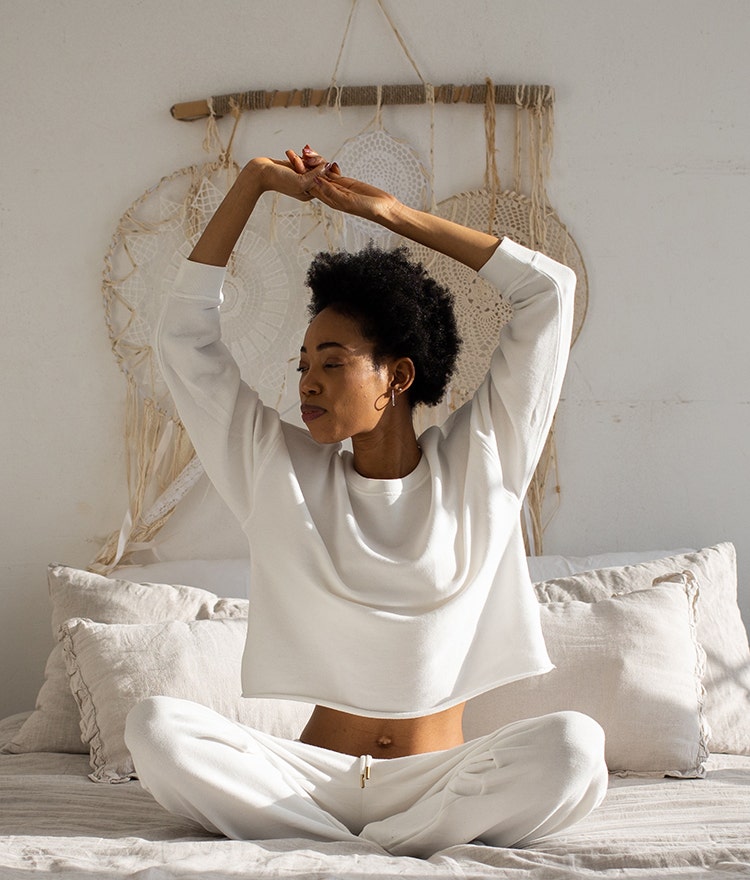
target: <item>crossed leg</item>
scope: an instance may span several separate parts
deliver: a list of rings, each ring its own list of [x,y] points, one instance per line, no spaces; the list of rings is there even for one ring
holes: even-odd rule
[[[295,837],[340,841],[368,840],[397,855],[428,856],[450,845],[480,839],[488,845],[521,847],[574,824],[596,807],[606,792],[607,779],[601,728],[587,716],[568,711],[516,722],[488,735],[445,751],[373,762],[371,779],[363,790],[359,781],[359,758],[264,734],[234,722],[196,703],[157,696],[138,704],[127,718],[126,739],[142,784],[166,809],[195,820],[208,829],[238,840]]]

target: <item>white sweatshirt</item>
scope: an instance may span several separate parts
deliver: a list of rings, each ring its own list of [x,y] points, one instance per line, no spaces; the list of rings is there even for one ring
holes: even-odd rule
[[[443,710],[495,686],[552,669],[540,628],[538,607],[530,582],[520,527],[520,506],[546,439],[562,386],[572,329],[575,275],[567,268],[506,238],[480,273],[512,302],[514,318],[502,331],[487,377],[472,399],[439,427],[429,428],[419,439],[423,455],[417,468],[402,480],[365,479],[354,470],[351,454],[337,445],[318,445],[304,429],[286,423],[241,380],[238,367],[220,339],[219,310],[224,269],[184,260],[158,327],[156,345],[160,365],[179,412],[208,475],[240,521],[250,543],[251,571],[250,613],[242,676],[244,696],[299,699],[371,717],[415,717]]]

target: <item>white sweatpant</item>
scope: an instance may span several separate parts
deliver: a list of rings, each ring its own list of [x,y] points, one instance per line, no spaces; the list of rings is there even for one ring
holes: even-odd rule
[[[237,840],[300,837],[328,841],[350,841],[359,838],[374,842],[393,854],[426,857],[447,846],[479,839],[486,844],[503,847],[525,847],[538,838],[560,831],[581,819],[602,801],[607,787],[603,732],[595,721],[576,712],[562,712],[510,724],[496,732],[447,750],[391,759],[360,758],[265,734],[233,722],[199,704],[167,697],[153,697],[138,704],[127,717],[126,737],[141,783],[167,810],[195,820],[207,829]]]

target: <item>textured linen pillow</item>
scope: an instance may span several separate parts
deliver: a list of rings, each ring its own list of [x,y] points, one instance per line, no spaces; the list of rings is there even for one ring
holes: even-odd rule
[[[704,656],[696,639],[694,613],[697,587],[691,575],[674,575],[675,581],[595,602],[578,601],[550,602],[539,606],[547,649],[556,668],[547,674],[510,683],[471,700],[467,706],[464,727],[468,738],[523,718],[534,717],[561,710],[578,710],[597,720],[606,732],[605,755],[609,771],[618,775],[701,777],[708,754],[702,706],[703,690],[701,684]]]
[[[175,696],[201,703],[240,723],[257,726],[259,704],[272,704],[278,701],[248,700],[241,698],[241,662],[246,632],[246,619],[223,619],[180,621],[136,625],[102,624],[83,619],[71,619],[61,626],[62,643],[72,691],[80,709],[82,737],[90,745],[91,777],[96,782],[122,782],[134,777],[134,767],[124,740],[125,719],[131,708],[144,698],[155,695]],[[283,735],[290,710],[296,715],[296,734],[300,731],[312,707],[306,704],[289,704],[286,720],[274,709],[275,723],[266,732]]]
[[[221,599],[213,593],[193,587],[167,584],[141,584],[119,579],[113,579],[61,565],[50,565],[48,569],[49,592],[52,605],[52,631],[57,639],[60,624],[71,618],[82,617],[106,623],[131,623],[220,618],[247,617],[248,602],[243,599]],[[71,694],[61,646],[57,644],[49,655],[45,670],[45,679],[37,698],[35,710],[12,740],[4,744],[0,752],[19,753],[40,751],[86,753],[89,748],[81,740],[78,709]]]
[[[601,569],[535,584],[538,600],[542,602],[576,599],[587,602],[647,588],[655,578],[677,571],[690,570],[695,577],[699,587],[697,614],[698,639],[706,653],[706,670],[704,685],[706,690],[705,711],[710,732],[709,747],[712,752],[723,753],[750,754],[750,652],[747,635],[737,602],[737,568],[735,547],[726,542],[708,548],[634,565]]]
[[[212,591],[221,597],[248,598],[250,593],[250,561],[248,557],[238,558],[208,559],[185,558],[118,567],[108,574],[109,578],[118,578],[133,582],[146,583],[183,584]],[[569,570],[558,571],[554,576],[571,573]],[[591,568],[604,566],[587,566]]]

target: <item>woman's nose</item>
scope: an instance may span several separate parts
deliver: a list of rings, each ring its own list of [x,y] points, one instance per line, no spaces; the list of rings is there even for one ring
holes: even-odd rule
[[[307,396],[319,393],[320,387],[318,380],[313,374],[312,370],[308,368],[305,372],[301,373],[299,383],[299,387],[300,393]]]

